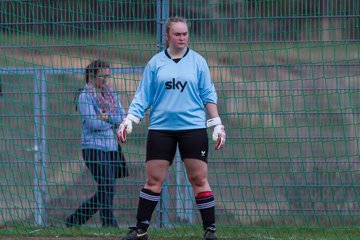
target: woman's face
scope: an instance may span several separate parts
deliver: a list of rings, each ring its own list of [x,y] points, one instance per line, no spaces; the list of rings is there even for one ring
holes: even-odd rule
[[[107,82],[107,80],[110,75],[110,70],[109,68],[105,68],[103,69],[99,69],[98,73],[94,79],[95,87],[99,89],[102,89]]]
[[[187,47],[189,37],[188,34],[188,28],[186,23],[182,22],[176,22],[172,24],[169,30],[169,33],[166,34],[166,37],[168,41],[169,45],[169,47],[176,50],[180,50],[185,48],[186,47]]]

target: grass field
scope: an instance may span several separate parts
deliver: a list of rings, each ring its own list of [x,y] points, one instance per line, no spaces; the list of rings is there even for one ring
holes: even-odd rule
[[[218,228],[218,235],[219,239],[246,239],[253,240],[258,239],[287,240],[285,239],[298,240],[353,240],[360,239],[360,232],[358,227],[322,229],[309,227],[293,227],[289,226],[281,227],[247,227],[236,228],[232,227],[227,228],[221,227]],[[126,228],[113,229],[101,228],[88,228],[84,227],[71,229],[55,228],[17,227],[16,229],[12,228],[4,228],[0,230],[0,236],[2,240],[13,239],[25,239],[40,240],[51,239],[66,240],[75,239],[79,240],[92,239],[101,239],[110,240],[117,239],[128,231]],[[161,240],[170,239],[193,240],[202,239],[202,232],[199,226],[192,228],[158,229],[149,229],[149,236],[153,239]]]
[[[343,46],[305,45],[235,45],[231,47],[219,44],[194,44],[192,44],[208,59],[215,82],[225,89],[219,91],[221,108],[224,113],[229,140],[224,152],[212,153],[211,159],[219,161],[211,181],[220,185],[215,187],[225,222],[219,221],[218,234],[220,239],[287,239],[291,240],[322,239],[360,239],[360,228],[356,222],[359,217],[359,175],[357,153],[357,137],[353,136],[358,130],[358,111],[360,104],[358,71],[340,66],[351,63],[346,60],[357,58],[358,44],[347,44]],[[127,228],[111,229],[82,227],[69,229],[56,225],[45,228],[32,227],[33,189],[27,186],[33,181],[33,153],[31,149],[33,133],[33,76],[3,75],[4,96],[0,104],[3,114],[1,133],[6,141],[0,147],[1,179],[5,190],[0,201],[0,213],[5,224],[0,230],[0,239],[42,239],[80,240],[91,239],[117,239],[127,232]],[[80,132],[78,113],[74,112],[73,91],[84,84],[81,76],[60,76],[48,77],[48,115],[54,116],[47,126],[47,134],[49,149],[48,180],[54,187],[49,189],[47,194],[55,203],[57,199],[61,204],[49,207],[60,211],[48,218],[61,224],[63,215],[67,211],[58,208],[69,209],[61,200],[70,200],[81,197],[80,193],[73,195],[64,194],[68,189],[82,186],[74,186],[75,180],[83,177],[78,166],[81,162],[78,156]],[[0,66],[30,66],[65,67],[82,67],[97,54],[92,55],[81,46],[72,48],[42,49],[37,51],[7,52],[7,56],[0,56]],[[108,57],[115,63],[121,62],[124,66],[142,63],[153,54],[153,49],[140,49],[141,43],[148,44],[156,41],[134,35],[135,48],[107,47],[92,52]],[[150,230],[151,239],[202,239],[201,227],[182,228]],[[144,159],[144,148],[139,148],[144,142],[146,129],[144,124],[137,126],[137,134],[131,136],[132,140],[123,148],[130,161]],[[295,226],[286,220],[295,219],[303,209],[318,209],[319,213],[315,212],[311,223],[305,221]],[[120,76],[127,93],[132,91],[139,76]],[[276,225],[256,226],[279,216],[288,226]],[[129,191],[120,196],[130,201],[137,198],[137,194]],[[289,183],[295,186],[285,185],[286,195],[276,189],[273,185]],[[338,223],[341,227],[332,224],[343,213],[349,220]],[[279,210],[294,210],[294,212],[258,212],[259,209],[272,209]],[[140,185],[138,176],[134,176],[127,183]],[[306,185],[305,177],[318,180],[311,186]],[[8,223],[6,217],[20,220],[13,226]],[[322,164],[333,159],[347,164]],[[124,95],[124,105],[128,106],[131,95]],[[335,63],[336,66],[320,67],[321,63]],[[20,36],[10,40],[16,42],[27,38]],[[319,91],[312,91],[314,82],[319,87]],[[240,220],[236,223],[231,214],[236,215]],[[35,38],[32,44],[43,42]],[[96,42],[81,42],[96,46]],[[331,136],[330,140],[320,138],[324,136]],[[113,44],[121,40],[113,38]],[[348,188],[336,188],[345,184]],[[240,212],[244,209],[250,213]]]
[[[351,239],[355,240],[360,238],[360,234],[359,229],[354,228],[332,229],[325,230],[323,229],[299,228],[283,227],[285,228],[272,228],[261,227],[257,228],[246,228],[242,229],[226,228],[218,228],[218,235],[219,239],[270,239],[274,240],[278,239],[305,240],[318,240],[322,239],[326,240],[337,239],[342,240]],[[0,231],[0,236],[2,240],[13,239],[51,240],[54,239],[68,240],[75,239],[79,240],[92,239],[99,239],[110,240],[117,239],[128,231],[125,229],[109,229],[83,228],[67,230],[62,229],[50,228],[39,229],[33,228],[25,229],[17,229],[16,231],[9,229]],[[191,240],[202,239],[202,232],[200,229],[196,230],[192,230],[179,228],[174,230],[149,230],[149,236],[153,239],[163,240],[168,239],[172,239]]]

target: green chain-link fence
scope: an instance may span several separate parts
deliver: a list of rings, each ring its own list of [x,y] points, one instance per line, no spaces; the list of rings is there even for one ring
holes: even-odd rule
[[[291,234],[292,229],[319,229],[324,240],[329,236],[328,231],[339,229],[351,229],[339,235],[331,235],[339,239],[360,239],[360,165],[359,161],[360,55],[360,2],[352,0],[288,1],[227,0],[165,1],[144,0],[14,1],[0,2],[0,191],[0,224],[6,229],[20,229],[28,226],[53,227],[57,233],[66,231],[64,220],[78,205],[95,191],[96,186],[82,159],[80,143],[81,127],[79,112],[75,111],[74,94],[84,83],[84,69],[92,59],[102,58],[111,62],[113,74],[112,84],[120,92],[123,106],[128,107],[138,84],[144,67],[152,55],[163,48],[163,24],[167,16],[185,16],[190,24],[190,46],[207,59],[219,96],[219,108],[227,133],[227,144],[223,150],[216,152],[212,150],[209,156],[209,177],[216,199],[217,225],[224,235],[239,236],[239,231],[264,229],[263,237],[270,237],[270,231],[284,231]],[[164,187],[162,198],[152,222],[154,227],[167,229],[198,226],[200,219],[194,205],[194,199],[180,162],[176,158]],[[118,222],[124,228],[134,223],[139,191],[145,181],[144,162],[147,120],[137,126],[123,149],[130,168],[130,177],[116,181],[115,211]],[[85,225],[91,227],[101,226],[97,216]],[[171,233],[180,238],[187,231]]]

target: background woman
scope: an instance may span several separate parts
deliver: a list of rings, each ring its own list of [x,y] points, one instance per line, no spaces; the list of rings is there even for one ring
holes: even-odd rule
[[[110,65],[105,61],[97,60],[90,63],[85,70],[86,85],[79,95],[78,104],[82,122],[82,152],[83,158],[94,179],[98,184],[96,193],[86,201],[72,214],[66,220],[66,225],[69,227],[76,225],[81,225],[85,223],[100,209],[101,222],[103,227],[117,227],[117,222],[114,216],[113,209],[114,191],[115,179],[118,177],[123,177],[127,175],[127,171],[123,154],[114,133],[124,117],[125,112],[122,107],[117,94],[110,86],[107,80],[110,76]]]

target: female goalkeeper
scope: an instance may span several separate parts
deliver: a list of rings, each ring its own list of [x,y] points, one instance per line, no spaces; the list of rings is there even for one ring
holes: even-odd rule
[[[152,214],[160,198],[161,189],[168,170],[173,160],[178,145],[179,151],[195,196],[196,205],[200,211],[204,229],[204,239],[217,239],[215,231],[215,209],[214,196],[207,180],[208,168],[207,164],[208,148],[208,137],[206,128],[215,126],[212,138],[217,141],[216,149],[221,149],[225,143],[225,132],[217,108],[217,96],[215,88],[210,76],[209,68],[205,59],[187,46],[189,37],[188,25],[185,19],[177,17],[168,18],[166,26],[166,37],[168,48],[152,57],[145,69],[140,83],[131,104],[127,115],[120,125],[118,131],[118,137],[121,142],[126,142],[126,134],[130,134],[132,130],[132,123],[138,123],[143,118],[147,109],[151,108],[146,151],[146,168],[147,180],[140,192],[137,214],[137,222],[135,227],[131,227],[129,233],[120,239],[126,240],[133,239],[148,239],[147,231]],[[206,109],[210,118],[206,122]]]

